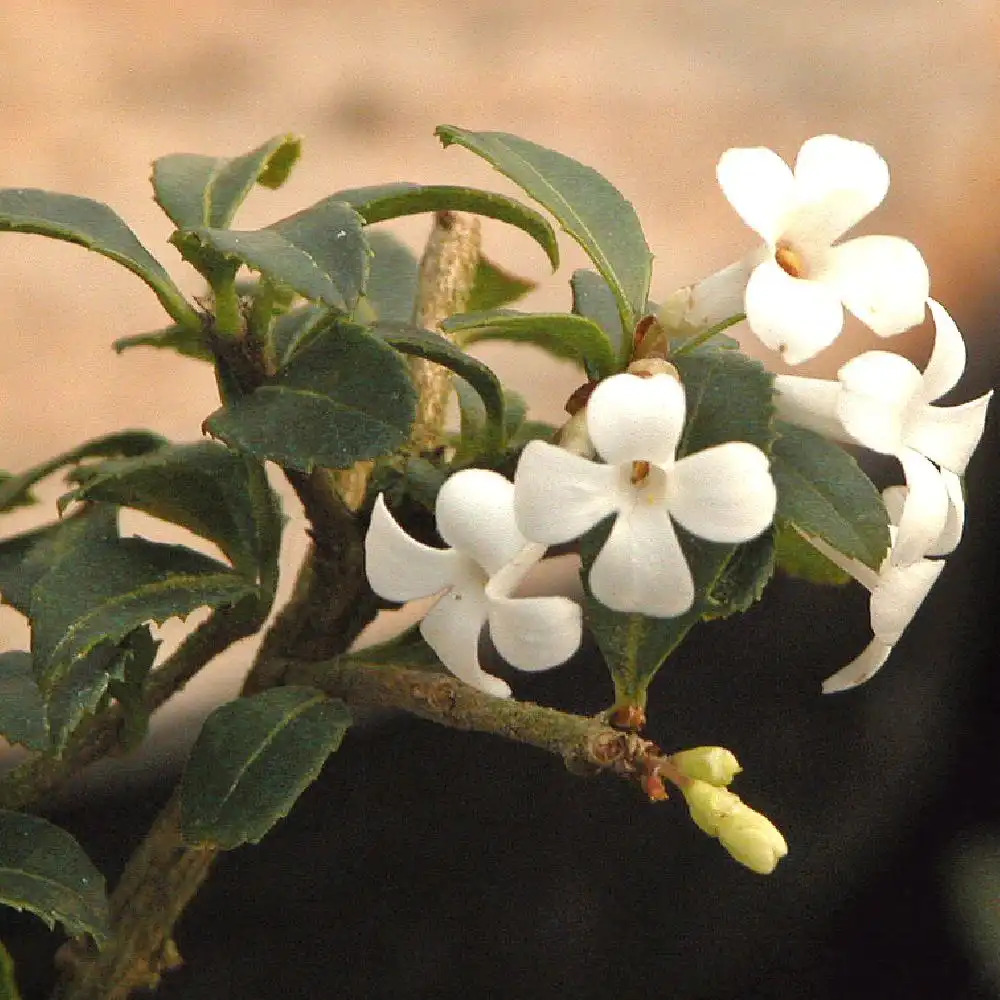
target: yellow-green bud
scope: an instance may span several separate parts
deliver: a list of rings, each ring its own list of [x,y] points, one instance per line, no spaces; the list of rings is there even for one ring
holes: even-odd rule
[[[706,782],[712,785],[723,787],[728,786],[734,778],[742,769],[734,754],[724,747],[703,746],[682,751],[673,755],[672,760],[682,774],[690,778]]]
[[[719,825],[725,816],[742,803],[735,794],[704,781],[695,779],[682,789],[690,811],[691,816],[696,825],[706,833],[714,837],[718,835]]]

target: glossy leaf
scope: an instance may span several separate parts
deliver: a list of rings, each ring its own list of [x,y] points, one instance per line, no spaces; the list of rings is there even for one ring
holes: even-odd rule
[[[181,546],[159,544],[140,538],[108,539],[84,537],[35,583],[31,594],[32,652],[36,674],[43,694],[48,695],[60,684],[77,662],[101,644],[117,644],[138,627],[148,622],[161,623],[172,617],[185,617],[197,608],[228,606],[257,591],[255,584],[220,563]]]
[[[204,336],[201,330],[174,324],[162,329],[128,336],[114,341],[112,347],[118,355],[134,347],[144,346],[173,351],[183,356],[198,360],[211,362],[213,357],[205,342]]]
[[[30,653],[18,651],[0,653],[0,736],[12,743],[19,744],[30,750],[45,750],[50,745],[44,704],[32,671],[32,662]]]
[[[442,323],[442,328],[453,336],[462,348],[481,341],[499,340],[533,344],[560,359],[573,361],[586,371],[591,378],[598,379],[606,377],[614,372],[617,364],[615,352],[604,331],[589,319],[564,313],[540,314],[528,314],[507,310],[499,310],[485,313],[466,313],[451,317]]]
[[[536,282],[518,276],[502,268],[483,255],[480,255],[473,283],[466,306],[467,312],[486,312],[506,306],[518,300],[536,288]]]
[[[250,485],[251,471],[245,458],[214,442],[202,441],[193,444],[169,446],[136,458],[111,460],[93,469],[81,486],[60,498],[58,505],[61,513],[71,501],[102,501],[132,508],[181,526],[215,543],[241,573],[255,579],[263,560],[255,511],[251,502]],[[266,484],[260,498],[265,502],[267,519],[272,521],[281,519],[279,500]]]
[[[83,246],[121,264],[149,285],[173,319],[194,329],[200,326],[198,314],[186,300],[163,267],[142,245],[134,234],[116,213],[106,205],[86,198],[35,189],[13,188],[0,190],[0,230],[37,234]]]
[[[362,231],[363,219],[345,203],[328,199],[267,227],[252,231],[241,231],[209,227],[181,229],[170,238],[185,257],[206,274],[216,268],[215,258],[222,258],[234,266],[243,265],[293,289],[302,296],[349,312],[354,307],[367,279],[369,252]]]
[[[379,457],[390,453],[407,441],[415,414],[416,394],[405,361],[388,344],[351,323],[334,323],[313,335],[275,376],[249,395],[215,412],[205,421],[205,429],[231,446],[259,458],[307,472],[317,466],[344,468],[359,460]]]
[[[652,257],[633,207],[614,186],[594,170],[562,154],[509,134],[498,132],[473,132],[444,124],[435,131],[444,145],[458,144],[481,156],[543,206],[557,219],[565,231],[580,244],[614,292],[623,326],[630,331],[646,307],[651,276]]]
[[[556,236],[549,222],[536,211],[509,197],[495,193],[467,187],[444,185],[426,185],[398,182],[337,192],[328,199],[348,203],[370,224],[419,213],[446,211],[466,212],[498,220],[519,228],[534,239],[545,252],[553,268],[559,267],[559,254]]]
[[[778,493],[777,520],[804,533],[821,538],[837,550],[877,570],[885,556],[889,545],[888,516],[879,492],[853,459],[839,446],[816,433],[779,421],[779,434],[773,449],[772,470]]]
[[[605,333],[616,352],[621,353],[624,336],[621,319],[614,293],[600,274],[586,269],[581,269],[574,272],[570,280],[573,303],[573,313],[586,318],[597,324]]]
[[[246,843],[256,843],[289,812],[301,793],[318,775],[328,756],[338,748],[351,719],[345,704],[309,687],[282,687],[230,702],[210,714],[193,748],[180,785],[182,835],[192,845],[210,844],[229,850]]]
[[[67,832],[40,817],[0,809],[0,902],[19,910],[27,910],[37,915],[51,928],[59,921],[70,935],[90,934],[99,944],[108,938],[108,910],[104,879],[79,845]]]
[[[373,310],[374,318],[387,323],[412,323],[418,284],[418,261],[412,251],[389,233],[376,230],[365,233],[372,252],[368,282],[365,291],[365,300]]]
[[[158,434],[141,430],[130,430],[107,435],[94,439],[38,465],[21,474],[0,482],[0,510],[8,509],[23,502],[32,486],[64,467],[77,464],[89,458],[99,458],[142,455],[163,447],[169,442]]]
[[[256,183],[274,189],[283,184],[301,154],[301,140],[292,134],[275,137],[249,153],[235,158],[214,157],[194,154],[171,154],[153,162],[152,182],[156,201],[180,230],[202,227],[227,228],[236,212]]]

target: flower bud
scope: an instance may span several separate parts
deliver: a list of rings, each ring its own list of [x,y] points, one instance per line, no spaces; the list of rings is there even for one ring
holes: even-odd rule
[[[718,835],[719,826],[724,817],[741,803],[737,795],[702,780],[695,779],[682,789],[692,819],[699,828],[709,835],[714,837]]]
[[[672,761],[681,773],[690,778],[706,782],[711,785],[722,787],[728,786],[734,778],[742,769],[735,756],[731,751],[722,747],[703,746],[682,751],[672,755]]]

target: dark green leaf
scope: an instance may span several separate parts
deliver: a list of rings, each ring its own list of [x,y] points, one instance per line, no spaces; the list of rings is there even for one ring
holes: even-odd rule
[[[132,631],[147,622],[161,623],[174,616],[185,617],[197,608],[228,606],[257,591],[256,585],[220,563],[184,547],[154,543],[141,538],[103,539],[86,537],[70,549],[34,586],[31,599],[32,651],[36,675],[44,695],[54,690],[78,660],[100,644],[117,644]]]
[[[515,302],[537,287],[537,283],[513,274],[500,267],[484,256],[480,255],[472,288],[465,308],[469,312],[482,312],[494,310]]]
[[[234,267],[241,264],[293,289],[304,297],[347,311],[353,310],[367,278],[369,253],[362,231],[363,219],[348,204],[328,199],[267,227],[253,231],[239,231],[219,228],[201,227],[180,230],[170,238],[185,257],[206,274],[219,268],[217,261],[221,258]]]
[[[9,510],[32,505],[38,502],[37,497],[29,490],[20,491],[17,496],[10,500],[4,510]],[[13,475],[3,470],[0,470],[0,492],[4,491],[8,482],[15,478]]]
[[[596,323],[582,317],[562,313],[542,314],[528,314],[507,310],[498,310],[486,313],[467,313],[448,318],[441,324],[443,329],[454,336],[457,343],[464,347],[480,341],[499,340],[534,344],[555,357],[573,361],[585,370],[591,378],[600,379],[613,373],[617,366],[615,351],[603,330]]]
[[[205,422],[205,428],[234,448],[285,466],[306,471],[318,466],[345,468],[357,461],[387,455],[407,441],[415,413],[416,395],[405,361],[384,342],[351,323],[334,323],[312,336],[280,371],[251,394],[213,413]]]
[[[279,187],[287,178],[301,152],[301,140],[296,136],[285,135],[275,137],[249,153],[235,158],[227,158],[190,154],[173,154],[154,160],[152,179],[156,201],[180,230],[202,227],[228,228],[235,213],[256,183],[271,188]]]
[[[283,367],[289,362],[295,352],[305,345],[313,334],[321,332],[332,319],[331,311],[327,306],[311,305],[304,305],[289,311],[276,319],[271,330],[271,344],[278,367]]]
[[[61,468],[79,463],[88,458],[104,458],[114,456],[132,456],[145,454],[165,446],[168,442],[161,436],[148,431],[130,430],[111,434],[94,439],[34,467],[19,475],[0,482],[0,510],[6,510],[20,503],[34,485]]]
[[[118,339],[111,345],[118,355],[133,347],[144,346],[175,351],[180,355],[203,361],[212,361],[213,357],[206,345],[204,336],[201,330],[174,324],[163,329],[138,334]]]
[[[727,617],[733,614],[745,612],[752,604],[761,599],[765,587],[774,573],[776,554],[775,531],[773,527],[756,538],[737,546],[721,573],[713,582],[706,598],[703,616],[706,620]]]
[[[344,202],[350,205],[370,224],[419,213],[443,211],[467,212],[503,221],[520,229],[533,238],[546,253],[554,269],[559,265],[559,256],[556,236],[547,220],[534,210],[513,199],[499,194],[466,187],[441,185],[426,185],[398,182],[337,192],[328,199]]]
[[[245,458],[214,442],[204,441],[193,444],[169,446],[136,458],[110,460],[93,469],[81,486],[59,499],[60,513],[72,501],[97,500],[129,507],[181,526],[215,543],[241,573],[255,579],[262,562],[255,515],[250,496],[249,478],[251,474]],[[276,496],[269,489],[262,494],[271,518],[280,518],[280,507]]]
[[[22,1000],[16,980],[13,960],[2,941],[0,941],[0,1000]]]
[[[799,578],[815,584],[843,585],[851,581],[851,577],[805,540],[792,526],[780,522],[777,531],[775,556],[777,568],[791,576]]]
[[[445,146],[456,143],[481,156],[552,213],[566,232],[581,245],[614,292],[623,326],[630,331],[646,307],[651,276],[652,257],[633,207],[614,186],[594,170],[564,155],[512,135],[498,132],[472,132],[444,124],[435,131]]]
[[[779,495],[776,519],[804,533],[821,538],[838,551],[877,570],[886,555],[889,543],[888,516],[879,492],[850,456],[838,445],[815,433],[783,422],[778,422],[779,435],[773,448],[772,471]]]
[[[412,323],[418,284],[418,261],[412,251],[389,233],[375,230],[366,232],[366,236],[373,254],[368,281],[365,291],[365,299],[374,311],[375,319],[389,323]]]
[[[602,328],[616,352],[621,352],[624,335],[622,323],[614,293],[600,274],[586,269],[581,269],[574,272],[570,280],[573,302],[573,313],[591,320]]]
[[[152,257],[118,215],[106,205],[86,198],[34,189],[13,188],[0,190],[0,230],[38,234],[80,245],[113,260],[127,268],[149,285],[173,319],[192,328],[200,328],[200,319],[158,261]]]
[[[44,705],[33,674],[31,656],[26,652],[5,652],[0,655],[0,736],[12,743],[20,744],[30,750],[45,750],[50,745]]]
[[[503,390],[496,376],[488,366],[468,354],[440,335],[414,327],[392,327],[379,323],[374,329],[384,340],[401,353],[423,358],[443,366],[460,376],[475,389],[484,403],[486,414],[485,430],[489,438],[488,446],[500,447],[504,429],[504,399]]]
[[[346,705],[308,687],[282,687],[228,703],[209,715],[193,749],[180,785],[183,836],[191,845],[210,844],[226,849],[257,842],[289,811],[305,788],[316,778],[329,755],[338,748],[351,719]]]
[[[41,818],[23,813],[0,810],[0,901],[19,910],[28,910],[36,914],[51,928],[59,921],[70,935],[89,934],[100,944],[108,938],[108,911],[104,879],[76,841],[65,831]]]

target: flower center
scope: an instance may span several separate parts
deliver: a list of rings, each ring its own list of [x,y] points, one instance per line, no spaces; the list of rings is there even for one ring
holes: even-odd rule
[[[637,486],[645,482],[648,478],[650,473],[651,467],[649,462],[644,460],[632,461],[630,480],[633,486]]]
[[[786,244],[779,244],[776,249],[775,256],[775,261],[787,274],[794,278],[803,278],[806,268],[802,255]]]

